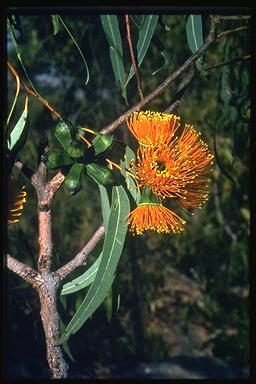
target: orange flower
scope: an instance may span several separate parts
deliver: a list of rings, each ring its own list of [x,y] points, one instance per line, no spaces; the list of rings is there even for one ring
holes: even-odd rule
[[[165,197],[178,199],[181,205],[188,207],[200,207],[207,201],[208,197],[207,189],[209,180],[208,176],[212,163],[213,156],[210,152],[207,145],[200,138],[200,134],[190,125],[186,125],[180,136],[167,136],[166,131],[166,124],[164,123],[161,136],[157,136],[157,145],[153,146],[140,145],[137,154],[137,161],[131,162],[131,167],[135,169],[139,186],[143,188],[149,187],[153,193],[164,199]],[[137,132],[140,130],[136,127]]]
[[[127,124],[129,129],[134,136],[138,140],[139,144],[152,147],[157,146],[161,143],[167,139],[172,138],[175,134],[180,125],[179,120],[181,118],[172,114],[165,114],[158,112],[148,111],[135,112],[131,115],[130,119],[127,119]]]
[[[130,226],[130,231],[140,235],[149,230],[155,231],[159,233],[171,233],[169,232],[178,233],[184,230],[183,225],[186,222],[173,212],[161,204],[157,205],[148,203],[146,204],[139,204],[137,208],[131,212],[129,216],[128,223]]]
[[[19,217],[22,215],[23,205],[26,201],[26,193],[24,190],[25,187],[23,186],[20,191],[17,188],[14,183],[14,179],[11,177],[9,178],[8,187],[8,224],[16,223],[19,222]]]
[[[136,208],[129,214],[128,223],[130,226],[130,231],[140,235],[144,232],[150,230],[155,231],[159,233],[170,233],[168,232],[179,233],[184,229],[182,225],[186,223],[179,216],[167,208],[163,206],[159,197],[153,194],[150,188],[146,188],[142,190],[141,198],[137,208]]]

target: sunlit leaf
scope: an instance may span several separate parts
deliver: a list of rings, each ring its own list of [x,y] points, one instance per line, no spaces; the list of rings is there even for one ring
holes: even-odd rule
[[[26,96],[24,109],[18,121],[15,126],[12,130],[7,140],[7,146],[9,150],[13,152],[17,152],[25,145],[28,135],[29,131],[28,118],[28,96]]]
[[[141,29],[139,33],[139,36],[137,44],[137,64],[139,68],[147,52],[155,30],[159,16],[157,15],[147,15],[144,20]],[[127,80],[125,85],[126,87],[128,83],[134,75],[135,74],[133,66],[131,66]]]
[[[111,209],[102,252],[102,257],[97,274],[94,281],[88,291],[85,298],[77,311],[67,326],[64,332],[58,342],[60,344],[68,340],[69,336],[77,332],[88,318],[90,317],[103,302],[113,282],[118,262],[122,252],[127,230],[127,218],[130,208],[129,200],[123,186],[113,186]]]
[[[100,15],[102,26],[110,47],[110,58],[116,81],[118,82],[120,87],[122,91],[122,95],[128,105],[127,96],[125,86],[125,73],[123,60],[123,56],[122,41],[120,32],[119,28],[118,19],[116,15]]]

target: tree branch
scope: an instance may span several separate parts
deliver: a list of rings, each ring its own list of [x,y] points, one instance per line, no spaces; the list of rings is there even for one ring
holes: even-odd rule
[[[238,32],[242,30],[244,30],[248,29],[248,26],[242,26],[240,27],[239,27],[232,29],[221,32],[217,35],[217,39],[221,38],[233,33]]]
[[[127,13],[125,16],[126,23],[127,39],[129,47],[129,50],[131,58],[132,63],[134,70],[137,83],[137,87],[139,95],[141,100],[143,100],[143,95],[141,87],[140,81],[137,64],[135,58],[134,53],[131,36],[130,25],[129,20],[129,16]]]
[[[58,269],[54,274],[57,278],[61,281],[66,277],[73,271],[78,267],[82,265],[85,262],[88,255],[95,247],[100,240],[103,236],[105,232],[105,230],[103,225],[102,223],[88,242],[76,256],[69,262],[65,265]]]
[[[20,78],[16,70],[8,60],[7,63],[9,69],[17,80],[17,77],[24,88],[26,92],[36,98],[51,112],[58,118],[62,117],[61,116],[50,104],[37,93],[25,85],[25,83]]]
[[[249,60],[251,57],[251,55],[246,55],[244,56],[235,58],[225,61],[220,62],[215,64],[204,65],[203,68],[205,70],[207,70],[215,68],[222,66],[231,64],[236,62]]]
[[[20,170],[28,179],[32,179],[31,178],[34,173],[34,171],[27,166],[21,161],[18,159],[17,159],[14,164],[16,168]]]
[[[38,288],[39,283],[41,283],[41,278],[39,273],[29,266],[19,261],[8,254],[6,256],[6,260],[8,269],[15,273],[26,281],[30,284],[35,288]]]
[[[212,16],[211,20],[211,24],[210,31],[205,43],[192,55],[172,74],[167,77],[163,82],[141,101],[131,108],[112,123],[101,130],[101,133],[105,134],[109,133],[113,131],[120,125],[129,117],[131,113],[141,110],[145,106],[150,103],[153,99],[163,93],[169,86],[172,83],[181,75],[188,70],[188,69],[198,58],[202,56],[207,49],[214,43],[217,38],[215,31],[216,31],[216,25],[219,21],[219,16]]]
[[[177,91],[173,97],[171,104],[164,112],[169,114],[173,112],[177,107],[180,103],[180,102],[186,91],[188,87],[189,87],[197,72],[197,70],[195,66],[193,66],[193,67],[186,77],[184,77],[179,86]]]

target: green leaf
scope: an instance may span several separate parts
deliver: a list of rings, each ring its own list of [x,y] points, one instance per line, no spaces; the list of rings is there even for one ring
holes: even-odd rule
[[[228,104],[230,101],[232,97],[232,93],[231,84],[230,86],[231,81],[230,77],[231,75],[230,70],[230,66],[228,65],[224,65],[222,69],[221,79],[221,83],[220,96],[224,103]],[[228,60],[230,56],[230,47],[228,39],[227,38],[224,48],[224,61]]]
[[[61,293],[61,295],[67,295],[78,291],[90,285],[94,280],[98,270],[102,257],[102,252],[93,264],[92,264],[90,268],[87,269],[84,273],[73,280],[63,285]]]
[[[84,273],[73,280],[65,284],[64,285],[61,292],[61,295],[65,295],[73,293],[78,291],[90,285],[94,280],[97,273],[102,256],[102,252],[99,256],[89,269],[87,269]],[[102,210],[103,222],[106,229],[107,227],[110,211],[110,205],[106,188],[98,183],[98,185],[100,192],[101,204]]]
[[[122,95],[125,100],[125,101],[128,106],[127,95],[125,85],[125,76],[124,67],[122,61],[116,50],[111,46],[110,49],[110,56],[111,62],[115,77],[116,80],[119,84],[122,91]]]
[[[110,211],[110,204],[106,188],[100,184],[98,184],[99,189],[100,193],[101,205],[102,212],[103,222],[105,229],[107,229],[107,225],[109,217]]]
[[[139,68],[147,52],[152,38],[157,24],[158,19],[159,15],[147,15],[144,20],[142,27],[140,31],[138,40],[137,45],[137,64]],[[131,66],[127,80],[125,85],[126,87],[128,83],[134,75],[135,73],[133,67],[134,66]]]
[[[102,257],[97,274],[94,281],[88,291],[85,298],[77,311],[67,326],[64,332],[58,342],[60,344],[68,340],[69,336],[76,333],[84,323],[96,310],[102,303],[106,297],[114,279],[118,262],[122,252],[127,230],[127,218],[130,208],[129,200],[123,186],[114,186],[112,193],[112,201],[110,214],[102,252]]]
[[[116,81],[118,82],[122,91],[122,95],[128,105],[125,84],[125,73],[123,60],[123,56],[122,41],[120,32],[119,28],[118,19],[116,15],[101,15],[100,17],[102,25],[104,32],[109,44],[110,48],[110,58]]]
[[[131,15],[129,16],[132,21],[136,26],[139,29],[141,29],[142,26],[145,18],[147,16],[145,15]]]
[[[121,171],[121,173],[125,178],[126,183],[127,187],[137,205],[139,203],[140,199],[141,196],[140,191],[137,187],[133,177],[128,174],[124,171]],[[126,146],[125,151],[124,157],[124,161],[121,161],[120,164],[122,168],[127,170],[131,173],[135,174],[135,172],[130,166],[131,161],[135,161],[136,160],[136,156],[130,147]]]
[[[15,126],[11,132],[7,140],[7,146],[10,151],[14,152],[18,152],[25,144],[28,136],[29,130],[29,125],[27,124],[28,116],[28,98],[26,95],[24,110]]]
[[[51,15],[52,22],[53,26],[53,34],[56,35],[59,31],[59,16],[57,15]]]
[[[69,346],[67,342],[64,342],[62,345],[62,347],[64,351],[72,362],[75,362],[74,358],[70,350]],[[62,320],[60,318],[60,331],[63,332],[65,328],[65,326]]]
[[[195,53],[203,44],[202,23],[202,19],[201,15],[189,15],[187,20],[186,27],[186,34],[188,43],[192,53]],[[202,62],[202,58],[199,58],[196,62],[197,65],[201,66]]]
[[[159,68],[152,73],[152,75],[155,75],[160,71],[164,69],[169,68],[171,59],[171,57],[170,53],[167,52],[167,50],[164,50],[159,53],[163,56],[164,60],[164,64]]]
[[[86,78],[85,85],[87,85],[89,81],[90,77],[89,69],[87,63],[83,54],[78,44],[67,26],[61,17],[61,16],[58,15],[58,19],[62,24],[66,30],[69,35],[71,39],[75,45],[84,63],[86,71]]]
[[[111,286],[104,301],[104,305],[106,313],[106,315],[108,322],[111,322],[112,317],[113,303],[113,295],[112,288]]]

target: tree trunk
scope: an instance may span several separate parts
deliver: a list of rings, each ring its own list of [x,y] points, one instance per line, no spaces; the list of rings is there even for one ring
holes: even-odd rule
[[[60,336],[60,320],[59,315],[57,309],[57,297],[56,293],[57,289],[57,285],[56,281],[53,276],[49,273],[45,273],[41,275],[43,275],[44,283],[38,290],[41,306],[40,314],[46,338],[47,358],[49,366],[52,372],[52,378],[67,378],[68,374],[68,366],[64,359],[61,347],[56,345],[56,343]]]

